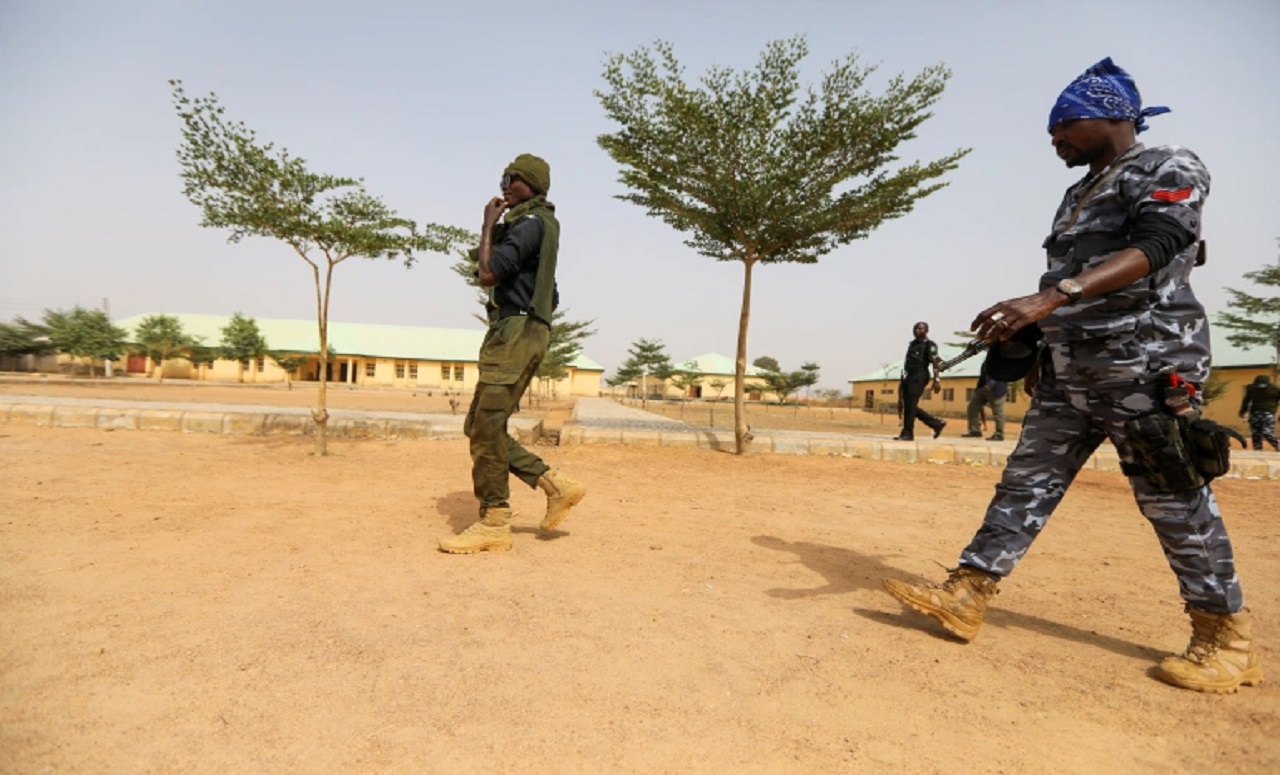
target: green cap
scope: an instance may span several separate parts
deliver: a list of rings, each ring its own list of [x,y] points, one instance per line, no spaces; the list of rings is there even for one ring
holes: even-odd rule
[[[504,174],[510,174],[518,176],[532,187],[537,193],[548,194],[551,182],[550,167],[546,161],[539,157],[531,154],[521,154],[504,169]]]

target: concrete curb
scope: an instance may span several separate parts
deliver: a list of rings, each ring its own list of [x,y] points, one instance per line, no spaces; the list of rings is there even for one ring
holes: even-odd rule
[[[116,430],[169,431],[234,435],[309,435],[316,427],[309,410],[263,410],[257,407],[236,411],[223,408],[211,409],[203,405],[153,404],[112,401],[110,406],[96,406],[92,402],[68,401],[53,403],[20,400],[24,397],[7,397],[0,405],[0,422],[53,427],[99,428]],[[366,412],[331,411],[328,432],[331,438],[443,439],[463,438],[463,417],[450,415],[412,415],[408,413],[377,414]],[[543,428],[541,418],[511,418],[509,431],[523,444],[532,444],[541,438]]]
[[[856,435],[755,432],[749,454],[815,455],[916,463],[920,462],[1003,467],[1016,442],[954,443],[946,439],[910,442]],[[623,427],[594,427],[588,422],[571,418],[561,429],[560,444],[570,446],[624,445],[629,446],[697,448],[733,452],[735,443],[733,431],[631,429]],[[1280,481],[1280,457],[1267,457],[1262,453],[1233,449],[1232,468],[1225,478],[1235,478]],[[1085,465],[1085,470],[1120,473],[1119,459],[1113,448],[1106,446],[1095,453]]]

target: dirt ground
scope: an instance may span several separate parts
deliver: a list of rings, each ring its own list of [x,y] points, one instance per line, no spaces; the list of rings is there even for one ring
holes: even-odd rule
[[[313,458],[309,439],[49,428],[0,423],[0,773],[884,773],[1272,773],[1280,771],[1280,691],[1273,680],[1235,695],[1202,695],[1165,686],[1148,675],[1158,658],[1185,645],[1189,631],[1173,577],[1119,475],[1085,471],[1024,564],[1004,583],[977,641],[958,643],[927,619],[903,610],[880,589],[881,578],[938,578],[976,527],[999,469],[809,457],[735,456],[701,450],[613,447],[539,448],[546,459],[588,484],[590,493],[557,533],[537,534],[541,497],[516,483],[517,526],[513,552],[472,556],[441,555],[435,541],[474,519],[465,441],[332,439],[330,457]],[[1280,482],[1229,480],[1217,484],[1270,678],[1280,669]]]

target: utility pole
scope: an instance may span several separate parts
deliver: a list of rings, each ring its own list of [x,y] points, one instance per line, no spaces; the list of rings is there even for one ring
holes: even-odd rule
[[[104,376],[109,379],[113,377],[113,364],[110,359],[104,358]],[[110,320],[109,301],[107,297],[103,297],[102,302],[102,309],[108,320]]]

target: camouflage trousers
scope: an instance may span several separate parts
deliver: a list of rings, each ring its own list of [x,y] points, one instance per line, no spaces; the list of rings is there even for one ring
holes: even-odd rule
[[[1262,443],[1264,439],[1274,447],[1280,447],[1275,431],[1276,425],[1276,413],[1263,411],[1251,411],[1248,417],[1248,421],[1251,434],[1252,447],[1255,451],[1263,449]]]
[[[1122,461],[1134,463],[1134,456],[1126,438],[1125,421],[1152,412],[1162,404],[1155,384],[1102,392],[1075,388],[1060,383],[1054,388],[1041,387],[1025,417],[1022,434],[1010,458],[979,530],[960,556],[960,563],[1003,577],[1009,574],[1029,549],[1086,461],[1105,439],[1111,439]],[[1150,522],[1175,575],[1184,601],[1200,610],[1216,613],[1233,613],[1242,609],[1243,599],[1230,541],[1210,486],[1177,493],[1157,492],[1143,477],[1128,478],[1139,509]]]
[[[506,506],[510,495],[509,476],[513,475],[533,488],[549,467],[508,433],[508,422],[547,351],[550,331],[545,323],[525,315],[513,315],[493,323],[487,331],[480,350],[478,383],[463,428],[464,434],[470,439],[473,491],[481,506]]]

